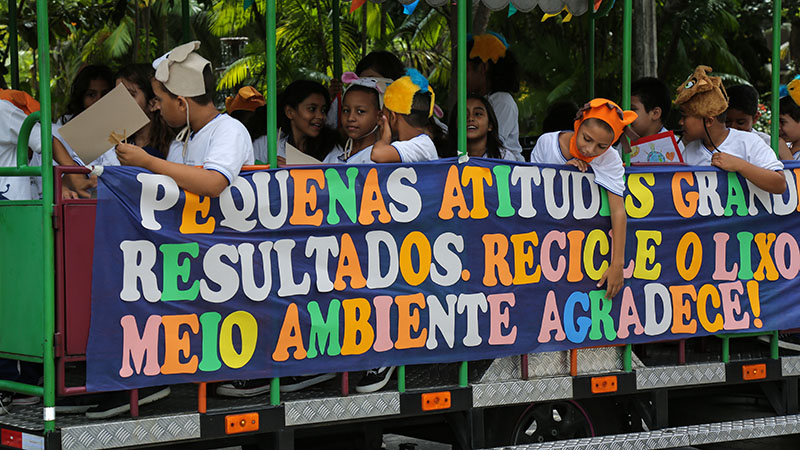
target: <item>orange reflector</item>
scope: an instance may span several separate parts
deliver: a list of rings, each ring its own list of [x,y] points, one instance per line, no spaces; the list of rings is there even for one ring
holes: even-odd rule
[[[231,415],[227,415],[225,418],[226,429],[225,430],[226,434],[233,434],[245,432],[256,431],[259,429],[259,414],[254,412],[255,413],[250,413]]]
[[[451,393],[448,391],[443,391],[441,392],[425,393],[421,395],[421,407],[423,411],[439,410],[451,408]]]
[[[742,367],[742,376],[743,380],[752,380],[765,379],[767,372],[765,362],[760,364],[744,365]]]
[[[616,392],[618,384],[616,376],[605,376],[603,377],[592,377],[591,382],[591,389],[592,393],[603,393]]]

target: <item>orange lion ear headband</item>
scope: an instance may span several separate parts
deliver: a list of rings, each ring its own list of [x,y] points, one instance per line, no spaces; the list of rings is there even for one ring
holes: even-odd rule
[[[573,157],[580,159],[586,162],[590,162],[595,157],[587,157],[578,152],[576,140],[579,129],[585,120],[592,118],[602,121],[610,126],[614,134],[613,142],[616,142],[624,133],[633,139],[638,139],[638,137],[628,126],[639,116],[635,112],[622,110],[617,104],[610,100],[602,98],[596,98],[587,103],[578,112],[574,125],[574,133],[570,141],[570,152]],[[623,145],[629,153],[630,150],[625,140]]]

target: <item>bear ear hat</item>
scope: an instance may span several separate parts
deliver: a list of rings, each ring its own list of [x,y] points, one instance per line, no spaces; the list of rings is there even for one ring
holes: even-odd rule
[[[210,62],[195,52],[200,46],[200,41],[194,41],[179,46],[154,61],[152,66],[155,70],[155,79],[163,83],[166,89],[174,95],[188,97],[193,97],[206,94],[203,72],[206,66],[210,65]]]
[[[728,104],[728,98],[720,77],[709,76],[707,72],[711,72],[712,68],[708,66],[701,65],[696,68],[694,72],[677,90],[677,95],[675,104],[685,110],[690,115],[709,118],[717,116],[727,110]]]

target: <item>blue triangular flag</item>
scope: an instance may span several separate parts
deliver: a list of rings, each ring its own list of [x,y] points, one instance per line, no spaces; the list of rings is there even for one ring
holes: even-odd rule
[[[416,8],[419,3],[420,0],[417,0],[412,3],[408,5],[403,5],[405,15],[412,15]]]
[[[514,15],[518,11],[516,7],[513,4],[509,3],[509,6],[508,13],[507,17],[510,17]]]
[[[255,0],[244,0],[243,7],[243,8],[245,11],[252,6],[255,2]]]

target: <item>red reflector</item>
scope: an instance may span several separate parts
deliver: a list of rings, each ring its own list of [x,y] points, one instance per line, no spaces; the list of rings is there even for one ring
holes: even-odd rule
[[[0,445],[22,449],[22,431],[17,431],[5,429],[0,429]]]

